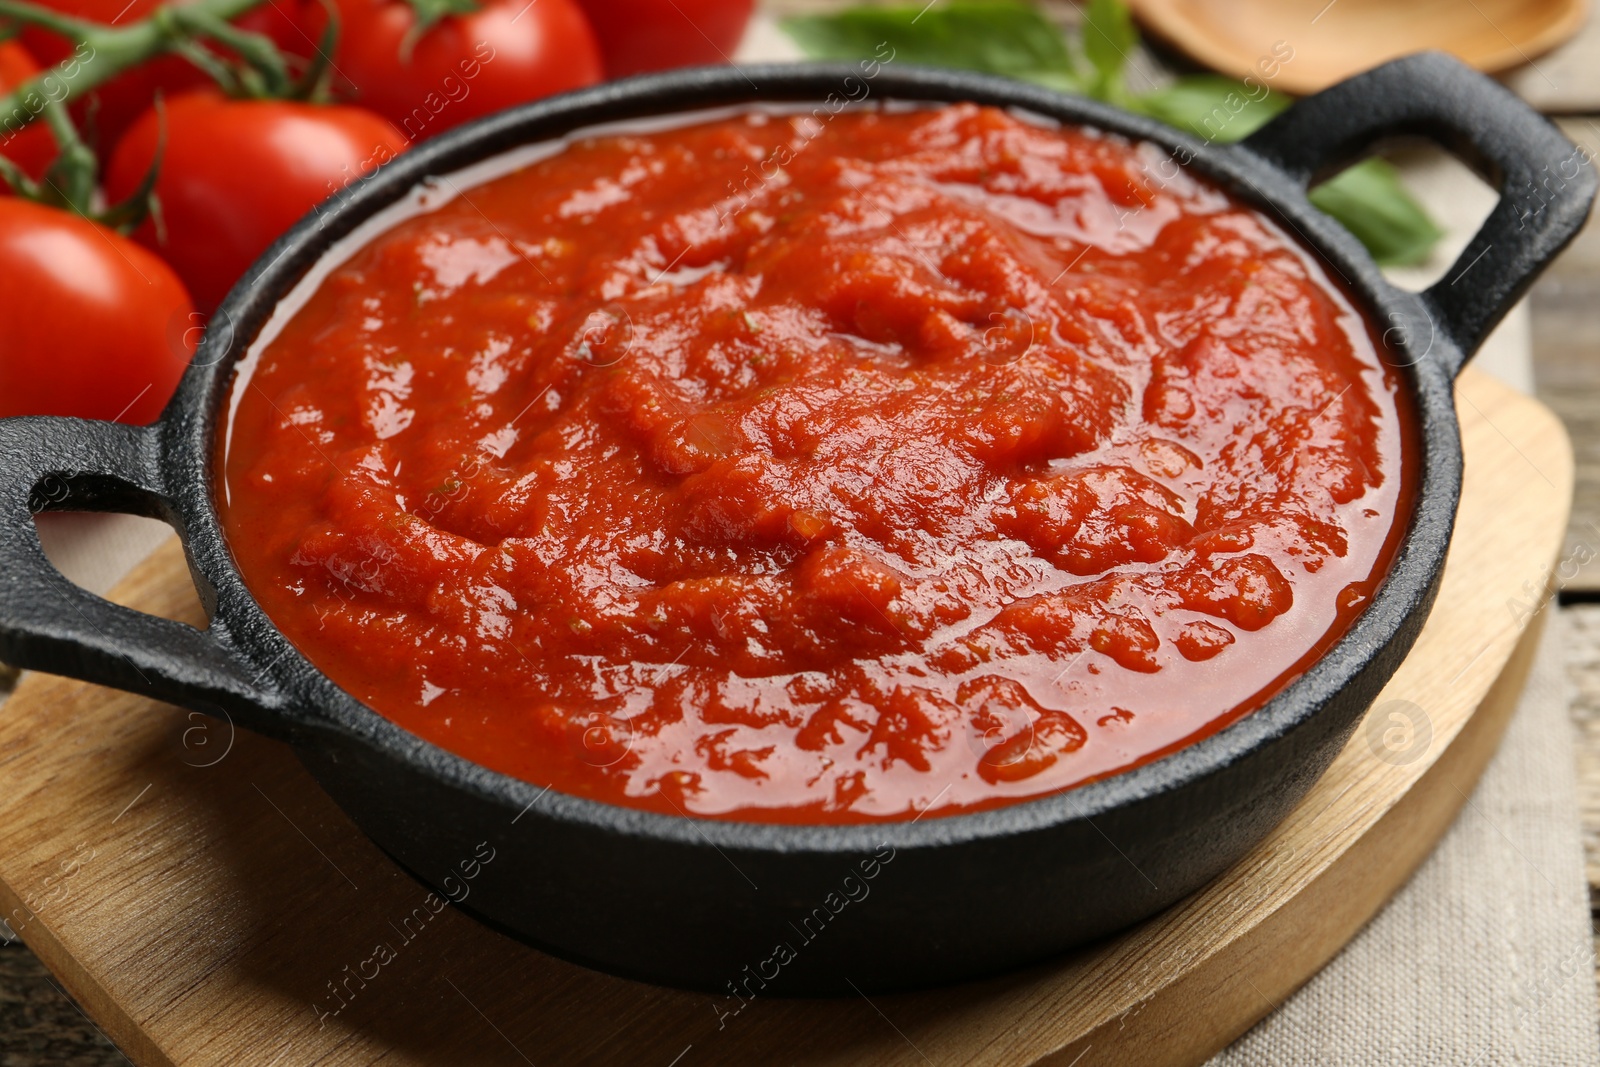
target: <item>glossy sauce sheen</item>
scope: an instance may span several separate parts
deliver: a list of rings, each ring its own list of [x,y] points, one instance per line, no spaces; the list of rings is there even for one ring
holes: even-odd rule
[[[243,377],[225,457],[224,526],[251,590],[290,639],[341,687],[405,728],[483,765],[571,794],[659,811],[763,821],[848,822],[954,813],[1051,793],[1135,766],[1213,732],[1259,705],[1347,629],[1385,571],[1410,504],[1400,380],[1385,368],[1366,322],[1316,262],[1262,216],[1174,166],[1156,149],[1085,129],[1047,129],[990,108],[955,106],[810,116],[759,112],[649,133],[595,136],[399,223],[331,273]]]

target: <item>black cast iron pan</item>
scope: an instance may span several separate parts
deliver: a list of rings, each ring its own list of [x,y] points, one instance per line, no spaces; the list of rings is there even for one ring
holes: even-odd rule
[[[1438,54],[1396,61],[1299,103],[1238,146],[1211,145],[1118,110],[1016,82],[963,73],[872,65],[697,69],[609,84],[501,113],[420,146],[334,197],[274,246],[225,301],[162,420],[145,429],[59,417],[0,421],[0,660],[117,687],[231,719],[293,745],[306,767],[367,834],[422,880],[439,889],[487,843],[496,856],[475,878],[469,905],[481,919],[548,951],[619,974],[726,993],[731,982],[767,995],[848,993],[946,983],[1035,961],[1153,914],[1217,875],[1277,823],[1323,771],[1414,641],[1434,598],[1458,500],[1462,463],[1451,381],[1487,333],[1582,224],[1597,186],[1590,158],[1501,86]],[[586,126],[755,101],[814,102],[823,109],[881,100],[982,102],[1119,132],[1163,147],[1171,164],[1207,175],[1301,237],[1364,304],[1414,396],[1420,475],[1415,511],[1391,571],[1362,617],[1319,661],[1261,708],[1215,736],[1133,771],[1055,796],[976,814],[878,825],[796,827],[670,817],[568,797],[485,770],[402,731],[336,687],[286,641],[252,599],[227,549],[214,506],[215,439],[236,364],[279,301],[332,244],[426,179]],[[1423,136],[1454,152],[1500,190],[1500,201],[1446,278],[1418,295],[1389,286],[1357,242],[1307,203],[1305,186],[1396,136]],[[166,520],[180,532],[211,625],[204,631],[114,606],[73,586],[45,560],[30,513],[66,509],[133,512]]]

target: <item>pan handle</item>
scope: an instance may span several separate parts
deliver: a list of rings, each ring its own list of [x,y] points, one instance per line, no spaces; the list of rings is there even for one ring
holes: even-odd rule
[[[283,738],[288,732],[287,718],[277,713],[283,702],[259,678],[219,625],[204,630],[116,605],[72,584],[46,558],[31,514],[47,511],[105,511],[148,516],[182,528],[159,474],[158,426],[142,427],[72,418],[29,417],[0,420],[0,659],[15,666],[69,676],[213,714],[224,713],[256,731]],[[199,582],[203,599],[208,587]]]
[[[1398,59],[1297,102],[1241,143],[1305,187],[1344,168],[1393,136],[1419,136],[1438,143],[1498,189],[1501,199],[1448,272],[1419,296],[1436,328],[1455,344],[1447,370],[1453,376],[1542,271],[1582,228],[1597,189],[1594,159],[1508,89],[1444,54],[1433,52]]]

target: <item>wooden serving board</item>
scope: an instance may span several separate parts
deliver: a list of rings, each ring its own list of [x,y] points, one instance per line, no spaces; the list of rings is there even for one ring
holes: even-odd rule
[[[317,787],[285,746],[143,699],[37,674],[26,678],[0,714],[0,909],[136,1065],[283,1065],[632,1063],[676,1067],[710,1064],[1198,1064],[1248,1028],[1320,968],[1411,874],[1452,820],[1494,749],[1526,675],[1571,496],[1572,458],[1562,426],[1543,406],[1469,371],[1458,387],[1467,454],[1465,493],[1439,602],[1416,647],[1334,766],[1284,824],[1214,884],[1130,932],[1028,972],[931,993],[824,1001],[755,1000],[733,1015],[738,1002],[620,980],[551,958],[492,932],[451,907],[430,916],[423,889],[370,844]],[[153,613],[199,618],[175,543],[145,562],[119,589],[117,599]]]

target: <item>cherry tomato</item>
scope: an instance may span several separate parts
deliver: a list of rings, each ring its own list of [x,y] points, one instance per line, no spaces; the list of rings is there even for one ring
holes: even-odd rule
[[[159,253],[177,271],[202,311],[210,314],[246,269],[268,246],[319,202],[353,180],[403,151],[407,140],[385,120],[360,108],[279,101],[231,100],[212,90],[202,90],[174,97],[166,105],[166,145],[156,189],[165,231],[164,241],[152,221],[137,229],[135,239]],[[106,173],[106,193],[115,202],[133,193],[151,164],[158,145],[159,123],[153,109],[140,119],[117,147]]]
[[[608,76],[616,77],[676,67],[729,62],[740,41],[752,12],[753,0],[578,0],[587,13],[599,39]]]
[[[31,177],[39,179],[57,154],[53,137],[41,122],[36,120],[30,125],[13,129],[9,122],[0,123],[0,152],[19,166]],[[37,74],[40,69],[30,54],[16,41],[0,42],[0,93],[8,92]],[[0,181],[0,195],[6,191],[5,183]]]
[[[0,198],[0,346],[0,417],[40,414],[76,416],[145,424],[154,420],[172,394],[195,348],[198,322],[186,291],[172,270],[156,256],[115,232],[72,214],[16,198]]]
[[[604,77],[599,50],[585,16],[573,0],[489,0],[475,13],[442,18],[405,52],[408,34],[416,21],[412,6],[404,0],[337,0],[342,25],[334,63],[339,76],[348,80],[355,99],[400,127],[414,141],[507,107],[598,82]],[[318,17],[312,14],[307,31],[316,36]]]
[[[157,93],[169,95],[211,84],[210,79],[187,61],[175,56],[162,56],[120,74],[75,102],[71,111],[92,144],[109,151],[132,124],[149,108]],[[303,57],[313,54],[316,38],[305,34],[303,0],[270,0],[235,21],[241,28],[268,36],[287,54]],[[163,0],[38,0],[43,6],[69,16],[124,27],[147,17],[160,6]],[[73,57],[82,62],[93,62],[94,56],[61,36],[39,27],[27,27],[19,38],[41,66],[51,66]]]

